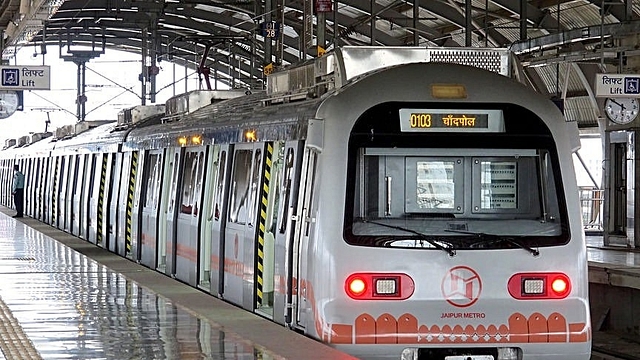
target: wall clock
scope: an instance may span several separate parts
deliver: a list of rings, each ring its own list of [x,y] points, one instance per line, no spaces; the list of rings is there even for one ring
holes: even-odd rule
[[[637,118],[639,113],[639,104],[637,98],[607,98],[605,102],[605,106],[604,108],[606,116],[614,123],[623,125],[631,122]]]

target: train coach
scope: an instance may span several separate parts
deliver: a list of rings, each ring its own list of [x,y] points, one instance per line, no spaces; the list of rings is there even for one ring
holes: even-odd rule
[[[65,139],[45,139],[31,145],[0,152],[2,184],[10,183],[12,164],[19,163],[27,175],[27,207],[26,214],[262,316],[364,359],[473,359],[589,359],[591,344],[586,251],[571,153],[577,149],[577,130],[550,100],[510,78],[509,53],[506,49],[456,49],[343,47],[312,61],[269,76],[266,92],[239,93],[178,115],[170,112],[190,98],[168,103],[164,112],[132,124],[104,124]],[[9,187],[2,187],[1,202],[10,206]]]

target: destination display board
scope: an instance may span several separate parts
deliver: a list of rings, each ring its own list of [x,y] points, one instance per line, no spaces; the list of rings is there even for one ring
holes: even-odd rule
[[[404,108],[399,110],[399,115],[401,131],[408,132],[504,132],[504,122],[502,110],[454,109],[426,109]]]

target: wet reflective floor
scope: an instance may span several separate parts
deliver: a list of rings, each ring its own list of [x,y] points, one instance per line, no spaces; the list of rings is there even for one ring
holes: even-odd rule
[[[5,359],[182,359],[280,359],[284,358],[209,321],[204,319],[145,288],[76,251],[0,212],[0,348]]]
[[[640,268],[640,250],[636,249],[629,249],[622,247],[603,247],[603,240],[602,236],[586,236],[588,261],[594,263],[598,263],[612,265],[618,265],[631,268]]]
[[[134,263],[30,218],[16,220],[6,215],[6,208],[0,208],[0,359],[18,360],[57,359],[186,359],[305,359],[354,359],[330,348],[219,300],[209,295]],[[607,249],[601,246],[602,237],[587,237],[589,265],[620,266],[632,272],[640,271],[640,252],[621,249]]]

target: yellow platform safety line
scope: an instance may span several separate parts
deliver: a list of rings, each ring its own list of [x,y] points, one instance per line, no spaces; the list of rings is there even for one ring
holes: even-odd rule
[[[108,162],[108,155],[103,153],[102,164],[100,182],[100,186],[98,198],[97,226],[97,244],[101,245],[103,241],[102,227],[103,223],[103,210],[105,187],[106,181],[106,177]]]
[[[11,310],[4,301],[0,297],[0,349],[3,355],[2,359],[21,360],[42,360],[43,358],[36,348],[27,334],[22,327],[18,319],[14,317]]]
[[[57,216],[56,211],[57,213],[57,197],[58,173],[59,157],[55,157],[55,163],[53,179],[52,194],[51,217],[51,225],[56,225]]]
[[[267,207],[270,182],[270,174],[272,165],[273,143],[267,143],[267,153],[265,157],[263,183],[260,206],[260,217],[258,237],[258,255],[257,278],[257,299],[258,305],[262,305],[263,297],[263,282],[264,260],[264,240],[266,225]]]
[[[134,195],[136,174],[137,174],[138,158],[138,152],[133,152],[132,157],[128,195],[126,214],[126,240],[125,244],[126,254],[130,254],[132,247],[132,212]]]

